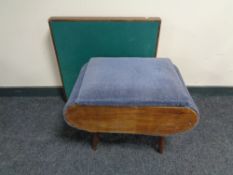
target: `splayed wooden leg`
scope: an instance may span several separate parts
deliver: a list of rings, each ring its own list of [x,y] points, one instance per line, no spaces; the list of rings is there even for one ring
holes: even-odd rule
[[[159,153],[161,153],[162,155],[164,148],[165,142],[165,138],[161,136],[159,138],[158,145],[158,149]]]
[[[92,136],[92,138],[91,145],[93,150],[96,150],[97,148],[97,144],[100,142],[99,135],[98,133],[94,133]]]

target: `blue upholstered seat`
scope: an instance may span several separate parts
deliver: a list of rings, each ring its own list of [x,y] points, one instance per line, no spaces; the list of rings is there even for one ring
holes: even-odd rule
[[[197,107],[189,93],[177,68],[169,59],[151,58],[93,58],[85,65],[84,65],[76,82],[70,97],[66,105],[65,110],[67,106],[74,104],[89,105],[119,106],[168,106],[185,107],[190,108],[199,113]]]

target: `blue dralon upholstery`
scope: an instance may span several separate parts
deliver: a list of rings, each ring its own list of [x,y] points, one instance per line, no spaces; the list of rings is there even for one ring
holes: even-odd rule
[[[197,107],[194,102],[187,89],[177,68],[169,59],[163,58],[106,58],[98,57],[96,58],[92,58],[82,69],[73,89],[73,90],[65,108],[71,104],[94,105],[117,106],[174,106],[191,108],[199,114]]]

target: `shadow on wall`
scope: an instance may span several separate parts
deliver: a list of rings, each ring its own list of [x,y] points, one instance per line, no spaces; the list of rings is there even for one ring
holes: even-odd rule
[[[48,55],[49,61],[50,68],[49,68],[53,74],[54,81],[56,85],[54,86],[62,86],[62,83],[60,75],[58,62],[56,57],[55,50],[53,44],[51,35],[49,29],[46,35],[46,42],[45,42]]]

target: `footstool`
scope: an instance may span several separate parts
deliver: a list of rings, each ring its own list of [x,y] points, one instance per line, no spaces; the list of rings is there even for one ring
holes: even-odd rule
[[[164,141],[164,136],[168,136],[188,131],[195,127],[199,120],[199,111],[188,91],[186,87],[179,71],[176,66],[172,63],[170,59],[162,58],[107,58],[98,57],[92,58],[88,63],[84,65],[74,86],[71,94],[64,108],[64,116],[65,120],[70,126],[93,133],[92,144],[94,150],[99,140],[98,133],[118,133],[137,134],[159,136],[159,152],[163,153]]]

